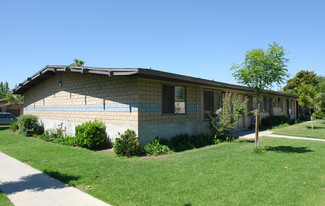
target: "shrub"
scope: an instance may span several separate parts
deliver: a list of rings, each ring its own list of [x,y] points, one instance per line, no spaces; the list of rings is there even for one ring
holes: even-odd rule
[[[45,141],[52,142],[56,143],[56,142],[58,138],[62,138],[63,137],[63,133],[62,129],[58,129],[56,130],[46,130],[42,135],[38,136],[39,138],[44,140]]]
[[[106,144],[108,139],[105,132],[105,126],[103,122],[100,122],[96,120],[92,122],[90,121],[77,126],[75,129],[77,140],[77,145],[83,147],[90,149],[96,149],[103,148]]]
[[[18,130],[19,129],[18,124],[18,122],[14,122],[10,124],[10,128],[9,129],[14,132]]]
[[[38,117],[34,115],[21,115],[18,119],[18,121],[19,133],[25,136],[32,136],[35,134],[39,134],[40,132],[40,128],[41,128],[38,122]]]
[[[150,143],[145,146],[144,149],[147,155],[152,155],[157,156],[171,153],[172,152],[170,148],[166,145],[160,144],[159,138],[157,136],[156,139]]]
[[[184,151],[190,149],[203,147],[209,145],[216,144],[222,141],[220,140],[222,139],[216,140],[220,137],[217,135],[213,135],[215,136],[209,135],[202,135],[204,134],[198,135],[194,135],[190,136],[187,134],[179,134],[181,135],[177,135],[169,140],[163,139],[164,138],[159,139],[159,143],[163,145],[167,145],[170,149],[176,152]]]
[[[181,135],[177,135],[169,140],[169,145],[171,149],[177,152],[186,150],[195,148],[195,147],[192,141],[191,143],[190,136],[187,134],[179,134]]]
[[[135,131],[127,129],[123,134],[118,133],[120,136],[120,138],[116,138],[115,140],[114,147],[114,151],[117,155],[122,156],[128,156],[128,157],[136,155],[140,153],[140,145],[137,138],[136,139],[136,135]]]
[[[78,138],[74,136],[61,136],[57,138],[55,143],[63,145],[72,146],[78,146]]]
[[[315,110],[314,115],[315,117],[313,118],[321,119],[325,119],[325,109],[318,109],[320,110]]]
[[[261,121],[260,129],[269,129],[275,126],[277,126],[283,124],[287,124],[291,125],[295,124],[300,123],[300,120],[294,119],[290,119],[289,117],[285,116],[267,116],[269,117],[264,117]]]

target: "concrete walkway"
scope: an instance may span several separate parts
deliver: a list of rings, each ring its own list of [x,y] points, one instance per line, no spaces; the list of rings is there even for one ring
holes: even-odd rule
[[[325,142],[325,139],[309,138],[301,137],[289,136],[283,135],[271,134],[274,132],[270,131],[260,131],[259,134],[260,137],[264,136],[271,137],[281,138],[294,139],[304,140],[315,141],[320,141]],[[249,131],[237,131],[231,134],[238,137],[241,139],[255,139],[255,131],[251,130],[247,130]]]
[[[17,160],[5,154],[0,152],[0,188],[7,196],[14,205],[19,206],[60,206],[88,205],[89,206],[108,206],[110,205],[85,193],[73,187],[67,185]]]

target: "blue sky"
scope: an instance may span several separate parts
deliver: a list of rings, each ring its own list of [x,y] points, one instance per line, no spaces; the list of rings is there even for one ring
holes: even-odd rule
[[[244,1],[170,0],[102,0],[76,1],[70,0],[32,1],[10,1],[0,0],[0,56],[1,66],[0,81],[8,81],[11,89],[15,86],[47,65],[70,65],[75,57],[84,60],[86,66],[109,67],[117,68],[122,67],[149,68],[230,83],[236,83],[229,70],[233,63],[241,63],[247,50],[254,48],[267,48],[269,44],[275,41],[287,50],[290,61],[288,65],[289,72],[292,76],[301,70],[313,70],[319,75],[325,75],[325,1],[300,1],[282,0],[264,1],[258,0],[254,1],[248,0]]]

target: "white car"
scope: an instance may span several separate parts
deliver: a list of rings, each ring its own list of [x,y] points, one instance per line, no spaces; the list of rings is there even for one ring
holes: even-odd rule
[[[7,112],[6,112],[0,112],[0,125],[7,125],[17,121],[19,119],[12,114]]]

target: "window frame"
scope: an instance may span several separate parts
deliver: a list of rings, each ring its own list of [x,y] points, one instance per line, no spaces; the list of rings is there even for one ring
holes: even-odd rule
[[[172,84],[162,84],[161,95],[161,115],[187,115],[187,87],[185,86],[176,85]],[[169,87],[173,87],[174,91],[173,106],[173,110],[175,111],[168,113],[170,112],[164,112],[164,88],[165,86]],[[176,87],[180,87],[184,88],[185,95],[185,102],[184,100],[185,106],[185,112],[183,113],[176,113],[175,103],[176,103],[175,99],[176,95],[175,93]]]
[[[207,112],[211,112],[206,110],[205,109],[205,102],[204,93],[207,92],[212,92],[212,113],[214,113],[214,106],[215,102],[214,99],[215,97],[214,90],[210,89],[203,89],[203,106],[202,110],[203,114],[203,121],[207,121],[211,119],[209,118],[205,118],[206,111]]]

